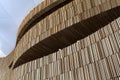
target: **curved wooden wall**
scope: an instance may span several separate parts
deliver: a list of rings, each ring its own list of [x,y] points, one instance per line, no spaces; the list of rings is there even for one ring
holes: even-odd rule
[[[0,59],[0,80],[119,80],[120,78],[120,0],[46,0],[33,9],[25,18],[19,28],[16,46],[12,53],[6,57]]]
[[[24,19],[19,29],[18,34],[17,42],[19,42],[19,41],[22,37],[27,31],[41,20],[43,19],[50,14],[57,10],[61,7],[72,1],[73,0],[54,0],[56,1],[52,0],[55,2],[53,2],[49,5],[47,5],[44,7],[42,7],[42,9],[38,7],[40,6],[46,3],[47,3],[49,2],[45,2],[41,3],[41,5],[39,5],[30,12],[31,13],[27,15],[25,19],[25,21]]]
[[[113,18],[115,16],[117,15],[117,17],[120,16],[119,12],[120,10],[120,8],[118,8],[115,10],[109,12],[103,13],[105,11],[109,10],[113,8],[116,8],[118,4],[113,1],[112,0],[108,1],[110,0],[107,1],[102,3],[98,5],[88,8],[85,10],[82,10],[83,8],[82,6],[80,7],[81,9],[81,12],[74,11],[76,6],[76,8],[80,6],[78,5],[85,5],[87,4],[83,4],[84,0],[83,2],[79,2],[79,4],[73,5],[73,3],[75,4],[76,1],[73,1],[69,3],[70,4],[63,7],[56,11],[51,14],[38,23],[25,34],[22,39],[21,39],[16,47],[16,53],[17,53],[15,61],[18,60],[20,60],[16,62],[18,63],[15,63],[15,66],[17,66],[24,63],[34,59],[39,58],[47,54],[49,54],[59,49],[63,48],[67,46],[81,38],[86,37],[86,36],[100,28],[99,25],[104,24],[105,21],[101,21],[104,19],[107,19],[106,23],[107,25],[109,21],[110,23],[110,19],[113,20],[115,19]],[[79,38],[74,38],[76,35],[72,34],[75,32],[69,30],[69,32],[67,31],[62,32],[60,31],[66,28],[70,28],[70,26],[82,21],[89,18],[94,16],[98,14],[100,14],[97,20],[96,21],[96,16],[95,19],[92,19],[88,22],[88,21],[85,23],[81,23],[86,26],[82,26],[79,24],[77,29],[79,29],[79,31],[76,31],[80,34],[76,36]],[[33,55],[31,50],[33,50],[36,54],[37,56]],[[106,17],[109,15],[112,15],[113,17]],[[49,37],[49,36],[53,37],[49,39],[45,39]],[[28,56],[30,57],[26,59],[26,56]],[[56,34],[58,34],[54,36],[50,36],[53,35]],[[28,35],[32,36],[28,38]],[[90,21],[93,20],[93,22],[91,23]],[[90,15],[90,12],[94,12],[92,13]],[[61,44],[60,46],[58,43],[58,42]],[[20,57],[23,55],[23,56],[21,59]],[[60,34],[60,32],[62,33],[64,34]],[[110,4],[113,3],[114,2],[114,4]],[[90,10],[87,11],[87,10],[88,9]],[[53,16],[57,15],[56,16],[56,17]],[[94,26],[92,24],[95,24]],[[101,26],[104,27],[104,25]],[[80,25],[81,27],[81,28],[79,27]],[[70,9],[69,6],[69,5],[70,5]],[[115,13],[110,13],[113,12]],[[64,15],[59,15],[62,14]],[[87,26],[90,25],[92,26]],[[101,16],[102,14],[102,18]],[[73,37],[71,36],[73,35]],[[75,41],[73,41],[74,39]],[[36,48],[35,46],[36,44]],[[24,56],[25,54],[25,58]],[[96,11],[97,10],[99,11]],[[64,16],[65,15],[67,16]],[[84,16],[85,15],[87,16]],[[63,16],[65,17],[62,17]],[[75,21],[76,20],[78,21]],[[57,21],[59,22],[56,22]],[[90,33],[87,33],[88,32]],[[36,41],[37,40],[39,41]],[[17,50],[18,49],[20,50]],[[42,54],[43,53],[45,54]]]

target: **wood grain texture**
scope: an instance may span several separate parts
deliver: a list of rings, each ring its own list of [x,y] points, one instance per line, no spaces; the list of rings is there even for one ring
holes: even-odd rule
[[[32,10],[25,18],[21,24],[18,32],[18,41],[15,48],[11,54],[4,58],[0,58],[0,80],[119,80],[120,78],[120,0],[65,0],[46,0]],[[51,10],[52,10],[52,12],[48,14],[39,20],[36,20],[35,16],[37,15],[39,16],[44,15]],[[28,25],[25,29],[25,25],[27,24],[31,24],[31,23],[35,24],[31,26],[29,25]],[[59,5],[60,4],[61,4],[60,8],[54,8]],[[52,7],[47,9],[47,7],[50,7],[51,5]],[[61,3],[67,2],[64,4]],[[20,38],[19,36],[20,34],[21,36]],[[54,3],[59,3],[57,4]]]
[[[82,15],[87,15],[88,13],[88,11],[83,12],[77,15],[80,15],[76,17],[76,16],[73,15],[73,17],[70,15],[68,14],[72,11],[69,9],[67,9],[69,12],[65,14],[70,16],[70,19],[67,20],[67,17],[66,20],[64,22],[62,21],[57,24],[54,21],[57,21],[57,19],[62,18],[59,20],[63,20],[64,17],[61,16],[51,17],[52,14],[54,16],[55,13],[57,13],[56,15],[60,15],[57,12],[53,13],[50,15],[50,19],[49,16],[45,19],[41,21],[28,31],[26,34],[28,33],[29,36],[29,33],[31,37],[30,37],[26,39],[26,37],[28,36],[24,35],[22,41],[21,39],[16,47],[16,50],[18,46],[19,48],[17,49],[21,50],[16,53],[18,53],[15,60],[16,60],[15,67],[16,67],[31,60],[33,60],[49,54],[54,52],[65,47],[66,47],[71,44],[91,34],[102,27],[103,27],[111,22],[111,21],[120,16],[119,11],[120,13],[120,8],[115,6],[115,8],[110,6],[105,8],[102,8],[106,10],[107,11],[101,10],[103,11],[95,12],[95,13],[91,15],[89,14],[87,17]],[[94,11],[96,11],[96,9],[99,9],[105,5],[106,5],[111,2],[109,1],[106,2],[106,3],[102,5],[102,4],[98,6],[98,8],[94,7],[96,8],[89,9],[89,12]],[[36,44],[36,39],[38,38],[39,39]],[[75,20],[79,18],[79,19],[76,23]],[[60,10],[62,14],[62,9],[63,8],[60,8],[61,10]],[[28,39],[28,42],[25,43],[24,41],[26,41]],[[36,54],[32,54],[33,51]],[[29,58],[26,58],[26,56],[29,56]],[[39,33],[40,31],[40,34],[37,34],[37,32]],[[63,28],[63,24],[65,25]],[[67,10],[65,9],[64,9],[65,11]],[[53,22],[51,23],[52,20]],[[25,47],[28,46],[30,47]],[[111,16],[112,14],[112,18]],[[48,30],[47,28],[48,26]],[[42,54],[43,53],[45,54]]]

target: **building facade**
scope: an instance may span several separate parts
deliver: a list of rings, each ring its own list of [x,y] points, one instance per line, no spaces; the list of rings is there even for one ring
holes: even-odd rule
[[[19,27],[17,39],[16,46],[11,54],[4,58],[0,58],[0,80],[120,80],[120,0],[45,0],[33,9],[25,18]]]

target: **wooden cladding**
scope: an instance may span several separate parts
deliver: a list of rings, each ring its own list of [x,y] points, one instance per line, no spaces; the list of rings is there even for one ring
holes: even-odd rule
[[[52,80],[50,79],[57,80],[119,80],[120,74],[120,66],[119,68],[120,62],[120,21],[120,17],[110,23],[105,26],[94,33],[88,36],[83,39],[79,40],[73,44],[69,45],[71,46],[66,47],[46,56],[42,57],[24,64],[14,69],[14,71],[16,75],[15,80],[19,79],[22,80]],[[22,73],[17,73],[20,71]]]
[[[46,0],[35,8],[26,16],[21,25],[18,32],[18,40],[17,44],[15,48],[11,54],[4,58],[0,58],[0,80],[120,80],[120,0]]]
[[[37,14],[32,15],[28,15],[30,18],[26,23],[23,23],[25,24],[20,27],[22,28],[18,34],[16,46],[17,44],[24,34],[32,27],[36,24],[47,16],[55,11],[61,7],[72,1],[73,0],[57,0],[51,4],[48,6],[47,6],[43,9],[39,11],[38,9],[39,12],[35,13]],[[37,6],[36,8],[38,8]],[[32,16],[33,17],[31,17],[31,16]]]
[[[77,23],[67,27],[68,28],[66,28],[62,30],[57,33],[50,35],[52,36],[44,37],[46,38],[42,40],[37,43],[38,44],[33,43],[33,45],[28,49],[19,57],[18,58],[15,63],[14,68],[20,65],[35,59],[40,58],[47,55],[52,53],[58,50],[59,49],[63,49],[63,48],[68,46],[81,39],[84,38],[93,33],[102,27],[103,27],[108,24],[112,21],[120,16],[119,11],[120,13],[120,7],[115,7],[117,8],[114,8],[110,10],[106,11],[94,16]],[[112,17],[109,16],[112,15]],[[28,57],[30,58],[25,58]]]
[[[48,16],[32,27],[21,39],[16,46],[15,51],[18,54],[15,54],[15,62],[17,61],[20,56],[33,46],[40,42],[41,41],[49,37],[54,34],[55,34],[68,27],[91,17],[99,14],[106,11],[111,9],[114,8],[119,7],[120,3],[119,4],[119,0],[116,0],[114,3],[114,0],[109,0],[102,2],[98,5],[90,7],[91,8],[86,7],[86,1],[81,1],[73,0],[73,1],[63,7],[59,8],[59,9],[52,13]],[[109,17],[106,16],[105,22],[109,23],[107,22],[111,21],[109,19],[110,16],[110,19],[113,19],[111,15],[108,15]],[[86,29],[83,27],[85,29],[79,34],[83,34],[84,35],[85,33],[89,34],[86,31]],[[100,19],[98,19],[99,24],[98,23],[96,24],[95,22],[95,25],[100,25],[100,22],[104,20]],[[87,30],[92,32],[92,28],[87,28],[91,30]],[[62,43],[66,44],[65,41],[67,40],[63,41],[62,42]],[[83,25],[81,26],[89,25],[90,27],[90,25],[86,23],[87,24]],[[93,24],[91,19],[91,21],[92,25],[94,26],[93,21]],[[118,15],[119,14],[116,10],[115,13],[116,11]],[[49,49],[45,50],[47,51],[48,50],[49,52]],[[114,12],[115,11],[112,11],[113,14]],[[117,15],[115,14],[114,14],[112,15]],[[60,39],[59,36],[58,38]],[[106,13],[105,15],[107,15]],[[61,38],[63,38],[62,36]],[[92,3],[91,4],[92,6]],[[106,20],[107,19],[109,20]],[[29,54],[30,56],[30,53]]]

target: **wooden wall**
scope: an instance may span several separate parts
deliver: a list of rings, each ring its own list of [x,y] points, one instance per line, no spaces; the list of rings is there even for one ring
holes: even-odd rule
[[[26,52],[32,47],[37,44],[41,41],[52,35],[58,33],[56,32],[60,32],[60,31],[70,27],[72,25],[87,19],[91,17],[101,13],[103,12],[111,9],[117,7],[118,3],[116,0],[116,2],[113,1],[115,0],[110,0],[103,2],[105,4],[102,4],[102,1],[100,5],[95,4],[97,5],[96,6],[94,5],[93,7],[89,8],[88,9],[86,6],[85,11],[83,7],[87,4],[83,4],[84,1],[77,2],[77,0],[75,0],[71,2],[67,5],[59,9],[48,16],[39,22],[27,32],[26,33],[18,43],[16,47],[15,52],[17,53],[15,58],[15,62]],[[101,22],[101,24],[106,21],[104,21],[102,20],[101,16],[98,18],[101,18],[98,22],[96,19],[97,22],[89,23],[89,22],[87,23],[91,25],[91,26],[86,26],[85,27],[83,26],[81,30],[79,30],[80,35],[83,35],[87,36],[86,34],[88,31],[93,32],[93,29],[95,32],[94,28],[95,30],[97,28],[93,27],[92,26],[97,25],[99,25],[95,23],[102,21]],[[65,40],[58,43],[62,44],[62,42],[69,43],[70,41]],[[112,17],[105,17],[105,18],[108,22]],[[117,14],[119,10],[117,11],[115,11],[114,17]],[[81,11],[80,11],[76,9],[81,9]],[[48,47],[48,45],[46,49],[50,49]],[[54,38],[59,41],[56,37]],[[87,25],[88,24],[83,24],[83,25]],[[113,4],[112,4],[113,2],[115,3]],[[70,37],[73,35],[69,34],[71,35]],[[62,36],[63,37],[64,33]],[[90,4],[92,5],[92,3]],[[114,14],[112,14],[110,14],[112,15]],[[104,27],[103,25],[102,27]],[[100,27],[96,27],[98,28]],[[59,36],[58,34],[57,36]],[[82,36],[78,36],[80,37]],[[45,46],[44,44],[43,46]],[[82,7],[79,7],[80,6]],[[62,17],[63,16],[65,17]]]
[[[0,80],[119,80],[120,78],[120,14],[120,0],[72,0],[59,8],[39,21],[33,26],[23,35],[19,39],[19,33],[20,35],[21,31],[30,26],[24,26],[29,23],[34,16],[42,10],[44,10],[43,11],[47,9],[46,7],[51,5],[51,3],[54,7],[55,4],[52,4],[58,1],[60,1],[58,0],[46,0],[36,7],[26,16],[21,25],[18,32],[18,36],[19,40],[18,41],[15,48],[11,54],[4,58],[0,58]],[[65,33],[67,30],[72,32],[72,34]],[[55,38],[56,42],[52,41],[51,36]],[[73,31],[71,30],[75,28],[79,29],[80,30]],[[76,32],[80,34],[79,36],[74,35]],[[68,0],[60,0],[62,2],[66,1]],[[76,40],[77,41],[73,42],[72,42],[75,38]],[[65,46],[65,43],[69,45]],[[64,37],[64,39],[59,37]],[[56,50],[54,52],[54,49],[58,49]],[[76,38],[77,37],[82,37],[80,38]],[[77,23],[77,27],[75,27],[76,25]],[[62,35],[62,31],[64,32]],[[69,41],[67,40],[72,39]],[[47,44],[43,43],[46,42]],[[87,32],[89,31],[90,33]],[[45,45],[40,45],[43,44]]]

